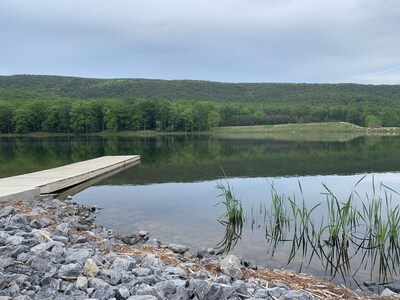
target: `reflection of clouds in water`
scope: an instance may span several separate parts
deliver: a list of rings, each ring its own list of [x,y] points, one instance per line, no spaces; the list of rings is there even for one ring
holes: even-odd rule
[[[224,199],[216,196],[221,192],[215,188],[217,181],[209,181],[189,183],[171,183],[144,185],[106,186],[94,186],[76,195],[75,200],[81,203],[95,204],[103,209],[96,215],[99,223],[120,233],[135,233],[141,230],[149,230],[151,237],[159,239],[165,243],[176,243],[188,245],[194,250],[204,247],[214,247],[223,237],[225,228],[216,221],[224,210],[224,205],[213,206]],[[326,192],[322,184],[323,182],[341,202],[346,201],[355,185],[364,175],[359,174],[348,176],[333,175],[327,176],[311,176],[268,178],[232,178],[228,179],[235,196],[242,200],[246,216],[246,222],[243,228],[243,234],[236,247],[232,252],[254,263],[273,268],[284,268],[297,269],[303,261],[300,253],[288,267],[287,262],[291,248],[289,244],[279,245],[271,259],[271,244],[266,241],[264,215],[258,211],[261,202],[268,210],[271,206],[271,184],[273,183],[278,194],[284,194],[291,197],[295,195],[297,203],[301,206],[302,198],[299,187],[299,181],[302,187],[305,203],[310,208],[319,203],[323,204],[312,214],[316,216],[315,223],[318,227],[319,219],[326,211],[326,196],[320,193]],[[400,173],[380,173],[374,175],[368,174],[355,188],[362,200],[366,199],[365,194],[372,195],[372,185],[373,179],[379,194],[379,186],[381,182],[394,189],[400,191]],[[319,276],[329,278],[321,266],[319,261],[313,261],[307,271]],[[251,231],[251,210],[253,206],[257,227]],[[359,275],[365,275],[366,271],[359,270]]]
[[[391,187],[392,188],[397,189],[395,188],[400,189],[400,174],[398,173],[381,173],[375,175],[375,182],[378,183],[382,183]]]
[[[223,229],[216,220],[222,212],[222,207],[214,207],[218,200],[217,198],[218,192],[215,188],[216,183],[212,181],[207,182],[191,183],[186,184],[180,183],[159,184],[138,186],[94,186],[76,195],[74,199],[81,203],[95,204],[102,208],[98,216],[98,222],[106,227],[115,229],[118,233],[134,233],[141,230],[149,230],[151,236],[166,242],[182,243],[193,247],[204,246],[211,247],[218,243],[223,233]]]
[[[96,215],[100,223],[118,230],[124,231],[151,230],[156,237],[159,232],[168,237],[183,236],[181,243],[185,243],[185,239],[196,237],[204,239],[202,232],[208,232],[211,239],[224,231],[216,220],[224,210],[223,205],[213,206],[223,200],[222,196],[217,198],[220,192],[215,188],[217,181],[209,181],[189,183],[170,183],[143,185],[105,186],[93,186],[76,195],[75,199],[81,203],[95,204],[103,209]],[[364,175],[360,174],[348,176],[331,175],[327,176],[312,176],[265,178],[232,178],[228,179],[236,197],[241,199],[249,222],[246,226],[250,227],[250,211],[252,206],[256,212],[262,202],[269,209],[271,196],[271,183],[275,186],[277,193],[289,196],[295,195],[298,204],[303,200],[298,186],[301,182],[305,203],[311,207],[321,202],[325,203],[327,196],[320,194],[326,192],[322,184],[323,182],[341,202],[347,200],[354,186]],[[395,190],[400,190],[400,173],[380,173],[373,175],[369,174],[357,185],[356,190],[363,197],[372,193],[372,177],[377,187],[381,181]],[[248,243],[263,240],[263,234],[255,234]],[[263,219],[257,219],[257,224],[263,224]]]

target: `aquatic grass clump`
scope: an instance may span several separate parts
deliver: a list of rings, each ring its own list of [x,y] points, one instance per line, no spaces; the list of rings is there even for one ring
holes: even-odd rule
[[[400,208],[399,204],[393,204],[393,195],[400,195],[398,192],[381,183],[379,186],[379,193],[374,189],[372,197],[366,195],[369,203],[362,203],[362,209],[359,213],[359,217],[365,229],[365,233],[363,236],[359,233],[354,243],[359,245],[363,252],[360,268],[363,266],[365,270],[368,266],[370,270],[370,276],[372,279],[376,267],[378,270],[378,277],[379,281],[388,282],[393,276],[398,274],[398,270],[400,263],[400,247],[399,243],[400,235]]]
[[[277,241],[281,241],[285,239],[283,227],[290,225],[290,221],[289,216],[287,210],[287,198],[283,193],[282,195],[278,194],[273,184],[271,184],[271,208],[268,215],[269,225],[266,225],[266,239],[271,238]]]
[[[225,226],[225,233],[224,237],[221,242],[217,244],[217,247],[222,249],[223,252],[228,253],[237,243],[239,239],[241,239],[243,225],[245,221],[245,217],[241,201],[234,196],[232,189],[228,181],[225,185],[222,181],[217,184],[216,188],[220,190],[221,194],[217,197],[224,197],[224,200],[216,204],[217,205],[222,203],[225,207],[225,212],[218,218],[218,222]]]
[[[340,244],[340,240],[347,241],[350,229],[354,221],[353,217],[354,217],[353,211],[355,211],[352,205],[353,199],[353,194],[351,193],[346,202],[340,202],[338,199],[330,190],[325,184],[322,184],[326,191],[327,192],[323,193],[326,197],[328,217],[328,224],[322,229],[328,231],[328,238],[325,242],[332,245]]]
[[[309,245],[311,245],[313,250],[309,258],[308,265],[311,263],[314,254],[316,254],[314,244],[316,243],[315,239],[317,235],[316,233],[314,220],[311,217],[312,213],[322,204],[320,202],[311,208],[312,209],[307,208],[305,201],[302,187],[300,182],[298,182],[300,193],[302,197],[301,205],[298,205],[295,196],[287,198],[290,203],[290,206],[292,211],[294,227],[293,234],[293,238],[291,250],[288,260],[288,264],[294,259],[297,253],[301,248],[302,252],[302,256],[305,257],[308,251]]]
[[[322,184],[324,190],[321,194],[326,197],[326,201],[318,203],[312,207],[307,204],[299,181],[299,188],[302,198],[299,202],[295,193],[291,196],[279,194],[272,182],[270,204],[260,203],[258,210],[251,206],[252,230],[258,219],[255,213],[259,213],[264,220],[266,240],[269,244],[268,252],[273,257],[279,244],[290,243],[291,247],[287,263],[291,263],[299,253],[302,257],[300,271],[306,261],[308,266],[317,258],[332,279],[339,275],[346,281],[350,278],[354,280],[358,272],[362,269],[369,269],[370,275],[370,280],[376,280],[380,282],[387,282],[397,274],[400,267],[400,205],[393,199],[393,195],[400,196],[398,192],[381,183],[377,185],[372,179],[372,194],[360,195],[355,188],[366,177],[364,176],[355,185],[352,189],[349,196],[343,200],[338,198],[326,184]],[[227,227],[224,239],[219,245],[227,251],[231,250],[240,238],[244,221],[243,209],[240,200],[234,198],[230,184],[225,187],[222,183],[217,186],[225,197],[224,203],[227,210],[218,220]],[[351,261],[357,256],[356,265]],[[320,206],[326,209],[321,213]]]
[[[299,189],[302,196],[302,201],[298,205],[295,195],[291,196],[287,196],[284,194],[279,194],[276,189],[273,183],[270,183],[271,195],[271,205],[269,211],[265,205],[260,207],[264,207],[265,211],[263,212],[265,223],[266,237],[267,241],[271,242],[271,246],[269,249],[273,256],[277,247],[280,243],[291,242],[292,244],[291,251],[288,260],[288,264],[295,258],[298,251],[301,250],[303,256],[305,256],[308,250],[310,244],[315,244],[313,240],[315,235],[314,222],[311,218],[311,215],[316,208],[320,205],[320,203],[309,209],[306,206],[301,185],[299,181]],[[314,253],[310,257],[309,263],[310,263]],[[253,220],[255,219],[253,215]]]
[[[350,254],[350,246],[351,236],[358,224],[357,217],[358,212],[354,204],[354,192],[352,191],[346,200],[341,202],[328,187],[326,184],[322,184],[325,190],[321,194],[326,196],[327,218],[321,220],[321,225],[316,240],[317,242],[314,249],[318,251],[321,262],[327,273],[329,273],[332,279],[339,273],[345,278],[350,275],[351,271],[350,261],[352,256]]]
[[[396,191],[381,183],[379,187],[372,179],[372,194],[360,195],[356,190],[357,185],[366,177],[364,175],[352,189],[349,196],[340,200],[326,184],[322,184],[324,190],[321,194],[327,199],[311,207],[307,205],[300,182],[299,187],[301,198],[300,202],[296,197],[296,193],[291,196],[280,194],[272,183],[270,187],[271,193],[267,202],[261,202],[258,208],[251,207],[251,229],[264,227],[266,240],[269,244],[268,251],[272,258],[281,244],[289,243],[291,247],[287,263],[295,261],[296,256],[301,255],[300,266],[300,272],[305,262],[308,267],[317,260],[325,270],[325,274],[332,279],[340,275],[345,282],[350,279],[356,282],[356,276],[363,269],[369,271],[370,280],[375,280],[380,284],[389,282],[398,272],[400,265],[400,207],[393,195],[400,196]],[[218,245],[225,253],[233,249],[241,237],[242,229],[245,219],[241,201],[235,197],[229,183],[220,182],[216,187],[223,192],[219,195],[224,197],[225,211],[218,220],[222,224],[226,227],[224,238]],[[320,209],[316,210],[320,207],[325,209],[322,214]],[[261,220],[257,217],[257,213],[261,215]]]

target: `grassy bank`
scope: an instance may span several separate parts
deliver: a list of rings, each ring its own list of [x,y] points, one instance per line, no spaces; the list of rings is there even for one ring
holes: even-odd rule
[[[341,141],[350,140],[354,138],[368,134],[367,129],[353,124],[342,122],[327,122],[325,123],[314,123],[292,124],[268,125],[229,127],[217,127],[212,130],[213,134],[227,138],[231,137],[250,138],[269,138],[291,140],[330,140]]]

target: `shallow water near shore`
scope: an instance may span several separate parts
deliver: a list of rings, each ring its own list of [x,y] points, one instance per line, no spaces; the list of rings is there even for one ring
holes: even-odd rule
[[[278,193],[304,198],[308,207],[312,207],[317,203],[326,201],[322,184],[326,184],[341,201],[345,201],[358,180],[367,175],[357,187],[359,194],[371,193],[372,181],[378,184],[382,182],[396,191],[400,191],[400,137],[363,137],[347,141],[314,142],[261,139],[220,138],[200,135],[146,137],[94,137],[14,138],[0,139],[0,178],[44,169],[105,155],[141,154],[141,164],[106,179],[76,195],[75,200],[81,203],[95,204],[103,209],[96,215],[99,223],[122,233],[129,233],[145,230],[150,231],[151,236],[167,243],[178,243],[190,246],[195,250],[201,247],[212,247],[222,240],[225,228],[217,220],[225,210],[222,205],[214,206],[223,199],[219,197],[220,191],[215,188],[220,179],[224,179],[225,172],[237,198],[242,200],[246,218],[241,239],[232,252],[254,263],[271,268],[283,268],[306,272],[354,288],[371,279],[379,282],[379,269],[360,268],[353,280],[351,273],[344,276],[337,274],[332,280],[332,275],[315,257],[307,268],[308,261],[300,253],[287,265],[290,248],[286,242],[277,246],[272,257],[271,243],[266,239],[265,215],[258,212],[261,204],[270,208],[271,188],[272,182]],[[351,262],[358,268],[361,261],[354,257]],[[323,212],[323,205],[314,212],[319,217]],[[400,203],[398,197],[394,195],[393,204]],[[399,286],[395,273],[393,278],[396,282],[391,285]],[[303,197],[299,192],[299,181],[303,190]]]
[[[141,185],[130,185],[120,186],[104,185],[94,186],[76,195],[74,199],[81,203],[93,204],[93,200],[102,209],[97,216],[97,222],[122,234],[126,234],[142,230],[149,230],[151,235],[167,243],[172,242],[189,246],[194,250],[198,250],[202,247],[213,247],[224,237],[224,228],[217,220],[223,211],[222,205],[214,206],[222,200],[218,197],[219,192],[215,187],[220,180],[207,181],[190,183],[172,183]],[[270,201],[270,189],[272,182],[276,190],[287,195],[292,195],[296,193],[296,186],[301,183],[304,197],[307,201],[307,206],[312,207],[319,203],[324,203],[326,198],[322,184],[316,184],[319,182],[331,187],[337,197],[345,201],[351,192],[355,182],[359,181],[362,175],[342,176],[313,176],[269,178],[233,178],[225,179],[233,186],[235,195],[242,201],[246,218],[241,239],[231,252],[255,264],[270,268],[286,268],[306,272],[336,283],[344,283],[350,287],[355,289],[365,281],[374,281],[379,282],[379,265],[358,270],[353,278],[351,272],[345,276],[338,274],[335,277],[324,268],[317,257],[313,258],[312,263],[307,266],[312,249],[303,257],[300,253],[288,264],[289,256],[291,249],[292,242],[280,243],[274,250],[272,242],[266,239],[264,212],[253,213],[261,203],[269,205]],[[384,182],[389,186],[395,188],[398,184],[399,173],[381,173],[367,176],[356,190],[362,194],[370,192],[372,179],[378,182]],[[354,272],[360,266],[362,255],[352,257],[351,265]],[[319,218],[324,212],[324,207],[319,207],[314,214]],[[395,275],[390,279],[399,280]]]

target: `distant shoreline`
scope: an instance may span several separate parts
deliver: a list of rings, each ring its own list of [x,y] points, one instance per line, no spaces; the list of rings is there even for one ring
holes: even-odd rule
[[[55,133],[37,132],[22,134],[17,134],[13,133],[7,134],[0,134],[0,138],[30,137],[34,138],[57,137],[94,136],[110,137],[114,136],[129,137],[129,136],[136,137],[167,136],[175,135],[177,136],[198,134],[199,135],[210,135],[220,137],[257,138],[269,138],[305,140],[315,139],[342,140],[346,140],[361,136],[395,136],[400,135],[400,127],[361,127],[350,123],[342,122],[325,122],[321,123],[307,123],[285,124],[267,125],[245,126],[235,126],[215,127],[208,131],[180,132],[167,132],[151,130],[141,131],[116,131],[118,132],[105,131],[85,134],[67,133]]]

